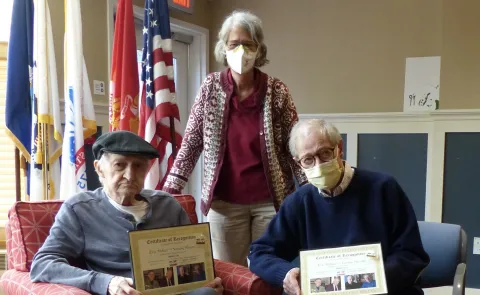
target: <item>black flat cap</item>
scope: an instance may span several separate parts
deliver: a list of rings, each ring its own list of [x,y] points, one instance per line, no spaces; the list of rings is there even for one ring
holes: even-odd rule
[[[149,143],[139,136],[132,132],[120,130],[121,131],[115,131],[103,134],[94,143],[92,148],[95,159],[99,160],[104,152],[124,155],[139,155],[151,158],[158,158],[160,153]]]

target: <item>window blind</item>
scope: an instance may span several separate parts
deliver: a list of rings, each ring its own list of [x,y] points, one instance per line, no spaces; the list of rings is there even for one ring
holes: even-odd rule
[[[7,42],[0,42],[0,124],[1,128],[0,133],[0,227],[4,227],[5,224],[8,218],[8,211],[15,202],[16,200],[15,166],[15,146],[12,141],[7,135],[5,131],[5,114],[6,92],[7,68]],[[22,197],[25,195],[24,190],[24,184],[25,180],[21,171],[22,189]]]

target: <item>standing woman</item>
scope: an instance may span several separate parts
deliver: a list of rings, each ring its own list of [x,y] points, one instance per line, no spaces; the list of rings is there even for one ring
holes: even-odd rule
[[[260,237],[278,209],[284,198],[295,190],[294,176],[301,185],[307,180],[294,160],[288,149],[288,137],[293,124],[299,120],[289,90],[283,82],[262,72],[258,68],[268,63],[261,20],[250,12],[234,11],[224,22],[219,33],[215,53],[216,60],[228,67],[225,71],[210,74],[203,83],[190,114],[182,144],[164,187],[165,191],[175,194],[181,193],[200,155],[204,150],[204,179],[202,187],[201,210],[210,223],[214,258],[247,266],[247,258],[250,243]]]

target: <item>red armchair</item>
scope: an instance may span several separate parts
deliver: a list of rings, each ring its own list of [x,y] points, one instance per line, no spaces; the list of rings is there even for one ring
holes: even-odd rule
[[[54,221],[55,216],[63,201],[43,201],[41,202],[18,202],[9,210],[9,220],[6,225],[8,270],[0,277],[0,283],[5,294],[26,295],[47,295],[58,294],[85,295],[89,293],[79,289],[65,285],[44,283],[31,283],[29,272],[33,257],[45,240]],[[281,289],[272,287],[252,273],[245,267],[215,259],[215,274],[222,279],[226,295],[269,294],[281,294]],[[193,224],[198,222],[195,210],[195,199],[190,195],[179,195],[175,197],[187,212]]]

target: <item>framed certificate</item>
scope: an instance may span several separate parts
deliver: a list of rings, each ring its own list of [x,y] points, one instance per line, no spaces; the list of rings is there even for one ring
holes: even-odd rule
[[[370,244],[367,245],[304,251],[300,251],[301,287],[303,295],[320,293],[345,294],[387,294],[387,288],[383,260],[381,244]]]
[[[215,277],[209,223],[198,224],[156,229],[129,231],[131,259],[135,288],[144,294],[181,294],[202,287],[208,282],[212,281]]]

